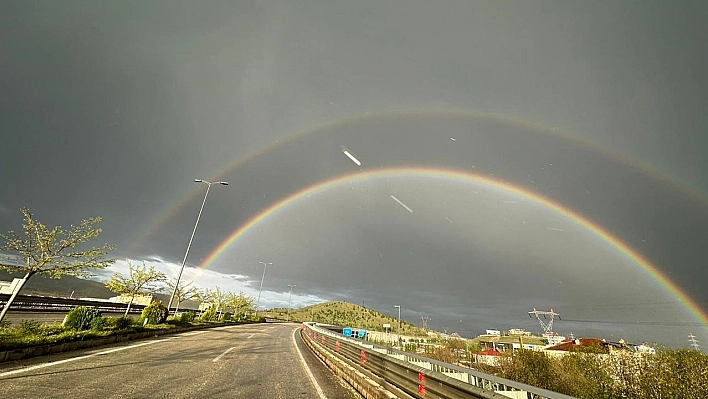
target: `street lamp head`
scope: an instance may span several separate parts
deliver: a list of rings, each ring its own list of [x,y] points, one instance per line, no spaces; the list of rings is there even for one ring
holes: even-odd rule
[[[194,182],[200,183],[198,182],[203,182],[203,180],[201,179],[194,179]]]
[[[398,305],[394,305],[394,308],[399,308],[402,306]]]
[[[221,181],[220,183],[219,181],[219,184],[224,185],[228,185],[229,183],[225,181]]]

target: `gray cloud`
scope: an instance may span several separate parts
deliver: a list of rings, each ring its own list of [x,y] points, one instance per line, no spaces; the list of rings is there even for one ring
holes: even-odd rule
[[[104,217],[102,240],[118,244],[117,257],[180,263],[205,189],[190,182],[194,178],[230,180],[231,186],[212,190],[188,260],[190,268],[202,263],[224,238],[263,210],[303,188],[345,173],[406,166],[461,169],[523,188],[579,213],[635,249],[706,309],[705,239],[708,235],[707,118],[702,108],[707,66],[705,4],[528,2],[511,5],[497,3],[361,2],[341,4],[314,1],[201,4],[167,2],[95,4],[69,1],[8,4],[0,17],[0,49],[0,127],[0,224],[3,230],[20,228],[18,208],[26,205],[45,223],[66,225],[96,214]],[[643,270],[589,232],[526,199],[480,187],[419,178],[357,182],[353,190],[333,189],[301,200],[255,227],[211,265],[212,272],[245,277],[230,281],[249,287],[260,278],[259,260],[270,259],[276,264],[265,283],[275,293],[292,284],[318,298],[341,298],[389,309],[392,302],[402,304],[406,318],[430,313],[433,325],[475,332],[490,326],[534,326],[525,313],[530,306],[551,307],[578,320],[641,321],[632,325],[568,322],[575,333],[619,335],[680,345],[696,321]],[[297,132],[345,118],[296,140],[288,140]],[[341,153],[343,144],[363,163],[359,168]],[[493,119],[432,110],[471,110]],[[391,194],[415,211],[411,214],[390,199]],[[157,223],[167,208],[176,212]]]

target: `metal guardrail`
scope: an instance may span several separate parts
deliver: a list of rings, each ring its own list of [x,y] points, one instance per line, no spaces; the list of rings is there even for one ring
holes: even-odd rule
[[[103,312],[124,312],[128,304],[123,303],[86,300],[26,295],[18,295],[13,302],[10,308],[10,312],[16,311],[31,312],[67,312],[77,306],[88,306],[97,308]],[[131,304],[131,313],[136,312],[142,312],[146,305]],[[6,294],[0,294],[0,306],[4,306],[11,295]]]
[[[327,350],[330,354],[347,360],[354,365],[384,379],[412,397],[449,399],[458,398],[505,399],[509,397],[495,392],[515,392],[515,398],[536,399],[576,399],[570,396],[506,379],[474,370],[461,367],[386,347],[369,343],[342,335],[317,326],[313,323],[303,323],[304,336]]]

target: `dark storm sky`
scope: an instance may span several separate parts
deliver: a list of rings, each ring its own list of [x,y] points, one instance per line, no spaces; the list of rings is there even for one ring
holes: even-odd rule
[[[117,244],[120,259],[157,259],[170,269],[180,262],[205,188],[191,182],[194,178],[230,180],[230,187],[213,187],[187,264],[195,267],[228,235],[270,205],[310,185],[343,174],[400,166],[452,168],[503,181],[547,198],[595,222],[645,257],[706,310],[708,303],[705,244],[708,240],[708,117],[705,112],[708,64],[706,6],[700,2],[367,2],[105,2],[5,2],[0,13],[0,225],[3,230],[20,228],[19,207],[28,206],[46,224],[68,224],[93,215],[103,216],[104,239]],[[689,332],[708,335],[680,304],[635,264],[587,230],[532,201],[476,183],[417,176],[383,176],[329,189],[294,203],[256,227],[213,263],[210,271],[232,275],[248,291],[260,281],[259,259],[275,262],[265,282],[265,304],[279,304],[290,282],[314,298],[347,299],[385,310],[400,302],[410,322],[430,314],[433,326],[477,334],[486,328],[535,327],[524,313],[533,307],[558,309],[568,319],[635,323],[557,323],[559,331],[683,344]],[[153,222],[191,193],[191,200],[158,226]],[[343,144],[363,162],[359,168],[341,153]],[[292,141],[287,138],[318,125],[326,126]],[[393,194],[415,210],[411,214],[390,199]]]

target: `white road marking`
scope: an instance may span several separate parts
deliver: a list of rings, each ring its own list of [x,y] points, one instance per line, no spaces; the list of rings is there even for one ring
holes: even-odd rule
[[[400,205],[410,212],[411,213],[413,213],[413,210],[406,205],[397,198],[395,196],[391,195],[389,196]]]
[[[564,230],[557,228],[551,227],[547,227],[547,229],[560,232],[563,232]]]
[[[236,328],[240,327],[241,326],[237,324],[237,325],[226,326],[222,327],[215,328],[212,330],[222,330]]]
[[[81,356],[73,358],[56,361],[54,362],[41,364],[29,367],[6,372],[0,374],[0,378],[12,375],[35,370],[47,367],[89,358],[97,356],[111,353],[134,348],[167,341],[173,338],[168,338],[166,339],[156,340],[128,346],[122,347],[100,352],[93,354]]]
[[[444,218],[451,223],[454,222],[452,220],[447,217]]]
[[[236,348],[234,347],[230,347],[230,348],[226,350],[218,356],[211,361],[216,362],[218,361],[224,356],[234,349]]]
[[[293,344],[299,355],[302,364],[305,371],[312,383],[320,399],[328,399],[322,389],[317,382],[314,376],[310,370],[300,350],[297,345],[295,335],[300,329],[294,329],[292,335]]]
[[[255,333],[251,334],[246,338],[248,339],[253,338],[251,337],[255,336]]]
[[[197,331],[193,332],[186,333],[179,335],[180,336],[192,336],[208,332],[209,331]]]

